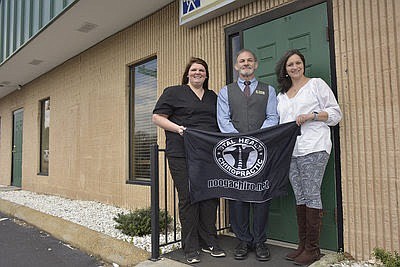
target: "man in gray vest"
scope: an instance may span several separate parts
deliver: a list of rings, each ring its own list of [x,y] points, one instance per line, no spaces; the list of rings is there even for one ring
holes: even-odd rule
[[[237,133],[247,132],[271,126],[277,125],[279,120],[276,108],[277,104],[276,93],[273,87],[261,82],[258,82],[255,77],[255,71],[258,66],[257,58],[253,52],[246,49],[242,49],[237,54],[235,68],[238,72],[239,76],[238,81],[223,87],[219,93],[217,105],[217,114],[219,129],[224,133]],[[270,201],[259,203],[252,203],[235,200],[230,200],[229,204],[230,208],[230,220],[232,229],[236,236],[240,241],[234,252],[234,257],[239,260],[247,258],[248,251],[254,247],[257,259],[261,261],[266,261],[270,259],[270,251],[265,243],[267,239],[266,234]],[[250,209],[253,209],[253,220],[250,219]],[[252,227],[250,227],[250,220],[253,223]]]

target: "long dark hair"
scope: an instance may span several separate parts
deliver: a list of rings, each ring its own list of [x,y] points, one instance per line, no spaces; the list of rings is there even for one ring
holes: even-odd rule
[[[184,85],[188,84],[189,80],[188,76],[189,70],[192,65],[196,63],[201,65],[204,66],[206,73],[206,78],[203,84],[203,89],[208,89],[209,72],[207,63],[202,59],[201,58],[191,57],[189,61],[186,66],[184,73],[182,77],[182,83],[180,84]]]
[[[292,81],[288,74],[286,70],[286,64],[289,58],[294,55],[298,55],[301,59],[303,63],[304,69],[305,72],[305,58],[303,54],[298,50],[297,49],[293,49],[288,51],[287,51],[278,62],[275,67],[275,71],[277,78],[278,83],[278,87],[280,90],[280,92],[285,93],[289,90],[292,85]]]

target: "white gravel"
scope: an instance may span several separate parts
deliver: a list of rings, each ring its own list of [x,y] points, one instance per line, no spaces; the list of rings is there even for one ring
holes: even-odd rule
[[[131,237],[122,233],[120,230],[115,229],[116,223],[113,219],[119,213],[129,213],[129,210],[124,209],[94,201],[89,201],[73,200],[57,196],[38,194],[29,191],[21,190],[15,191],[0,191],[0,198],[21,205],[25,206],[50,215],[56,216],[110,236],[117,239],[132,243],[136,246],[145,250],[151,252],[151,235],[140,237]],[[180,243],[161,247],[161,253],[165,253],[175,249],[180,248]],[[160,244],[166,243],[164,235],[160,235]],[[168,238],[169,241],[173,239],[172,232]],[[180,231],[177,238],[180,239]]]
[[[371,259],[366,261],[359,261],[344,259],[343,255],[337,254],[328,254],[324,256],[318,261],[309,266],[310,267],[383,267],[384,265],[375,259]]]

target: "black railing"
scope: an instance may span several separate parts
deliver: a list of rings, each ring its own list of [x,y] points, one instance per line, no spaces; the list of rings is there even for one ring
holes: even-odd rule
[[[159,176],[160,172],[159,170],[160,166],[159,161],[162,152],[163,168],[163,178],[164,186],[163,190],[164,200],[165,220],[167,223],[168,209],[168,195],[170,190],[168,186],[167,159],[165,153],[165,149],[159,149],[157,145],[152,145],[150,153],[151,165],[150,164],[151,187],[151,224],[152,228],[151,241],[152,242],[151,249],[151,261],[157,261],[160,257],[160,247],[180,242],[181,240],[177,238],[178,213],[176,209],[177,205],[176,206],[177,199],[176,192],[173,186],[172,192],[173,209],[172,213],[173,221],[173,225],[172,230],[169,230],[167,225],[161,232],[159,227],[160,201],[160,193]],[[227,214],[227,206],[224,199],[222,201],[223,205],[221,205],[221,201],[218,210],[217,227],[218,232],[229,229]],[[160,245],[160,233],[165,236],[165,241]],[[169,240],[168,232],[173,230],[173,238]],[[224,209],[223,216],[221,210],[222,210],[221,206],[223,206]]]
[[[159,198],[159,172],[158,168],[159,164],[158,159],[158,145],[151,145],[150,157],[151,161],[150,167],[151,187],[151,228],[152,232],[151,239],[151,260],[157,260],[159,257]]]

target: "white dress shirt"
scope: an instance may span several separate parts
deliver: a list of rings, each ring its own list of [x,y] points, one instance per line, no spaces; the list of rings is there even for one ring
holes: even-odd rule
[[[297,116],[301,114],[324,111],[328,113],[328,121],[306,121],[301,127],[301,136],[298,136],[293,152],[294,157],[306,155],[315,152],[325,151],[330,154],[332,146],[330,135],[330,130],[329,126],[335,126],[341,120],[342,114],[339,106],[329,86],[321,78],[311,78],[297,93],[294,97],[290,98],[285,94],[280,93],[277,97],[278,102],[277,109],[280,119],[280,123],[295,121]]]

